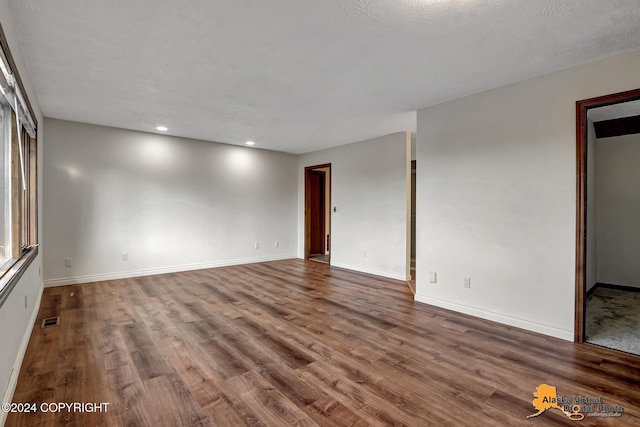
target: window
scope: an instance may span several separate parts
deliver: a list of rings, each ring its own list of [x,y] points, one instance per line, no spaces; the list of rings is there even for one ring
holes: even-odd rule
[[[2,28],[0,28],[0,189],[0,307],[22,273],[37,253],[38,234],[37,227],[37,156],[36,123],[32,109],[26,96],[8,47]]]
[[[10,140],[10,131],[11,127],[10,123],[11,111],[3,99],[0,103],[0,166],[3,170],[0,174],[0,188],[2,192],[2,203],[0,206],[0,269],[4,266],[11,257],[10,250],[11,212],[10,187],[11,176],[10,151],[11,147]]]
[[[35,188],[37,184],[36,180],[36,139],[31,137],[26,131],[23,131],[22,145],[23,149],[23,166],[25,177],[25,187],[22,200],[22,234],[21,247],[23,251],[36,244],[37,244],[37,237],[35,224],[37,223],[37,215],[34,214],[37,207],[35,196]]]

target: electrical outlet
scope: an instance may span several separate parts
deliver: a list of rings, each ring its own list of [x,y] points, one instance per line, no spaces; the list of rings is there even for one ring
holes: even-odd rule
[[[276,240],[274,243],[274,247],[278,248],[279,246],[279,241]]]
[[[29,308],[28,307],[28,296],[26,295],[25,294],[24,299],[25,309]]]
[[[363,253],[363,257],[365,257],[366,259],[367,255],[367,250],[364,250]]]
[[[65,261],[65,266],[67,267],[71,267],[72,265],[72,259],[70,258],[66,258]]]
[[[128,261],[128,254],[127,252],[123,252],[122,255],[122,261]]]
[[[464,288],[470,288],[470,277],[465,277],[463,283]]]
[[[436,283],[437,281],[437,273],[435,272],[430,272],[429,275],[429,279],[430,283]]]
[[[256,248],[254,249],[259,249],[259,242],[255,242],[254,247]]]

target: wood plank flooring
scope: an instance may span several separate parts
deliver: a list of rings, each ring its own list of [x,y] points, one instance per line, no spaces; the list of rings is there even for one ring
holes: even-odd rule
[[[61,325],[45,329],[35,327],[19,377],[13,402],[109,402],[107,412],[9,414],[6,426],[316,426],[365,426],[369,425],[452,426],[640,425],[640,358],[588,345],[579,345],[414,302],[405,282],[389,280],[302,260],[289,260],[45,289],[38,319],[60,315]],[[533,393],[541,383],[553,384],[561,395],[602,396],[606,404],[624,406],[622,417],[608,419],[588,417],[576,424],[554,409],[531,420]]]

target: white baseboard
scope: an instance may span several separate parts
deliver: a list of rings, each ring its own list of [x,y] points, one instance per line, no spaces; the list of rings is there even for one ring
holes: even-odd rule
[[[350,265],[346,264],[338,263],[331,261],[331,266],[352,270],[369,274],[380,276],[397,280],[406,281],[407,279],[406,274],[396,273],[387,272],[373,269],[366,267]]]
[[[16,358],[14,362],[13,368],[5,394],[2,399],[2,403],[8,403],[12,402],[13,396],[16,388],[19,375],[22,364],[38,315],[44,287],[40,285],[40,290],[36,301],[35,302],[29,323],[21,342]],[[7,413],[3,411],[0,411],[0,426],[4,426],[5,420],[6,422]]]
[[[419,302],[432,305],[443,308],[462,313],[508,325],[562,339],[569,341],[573,341],[574,337],[573,331],[569,331],[538,323],[527,320],[488,311],[435,298],[423,295],[416,294],[414,299]]]
[[[44,283],[45,287],[51,287],[85,283],[100,281],[113,280],[153,275],[187,271],[253,263],[273,261],[295,258],[297,258],[297,254],[284,254],[282,255],[275,255],[237,259],[191,264],[163,267],[145,269],[113,273],[105,273],[62,278],[46,280]]]

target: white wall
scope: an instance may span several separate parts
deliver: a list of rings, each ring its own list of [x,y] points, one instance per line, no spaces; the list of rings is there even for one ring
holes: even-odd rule
[[[416,133],[412,133],[411,136],[411,161],[416,160]]]
[[[640,51],[576,67],[423,109],[418,111],[417,152],[417,300],[444,307],[569,340],[573,339],[575,286],[576,164],[575,101],[640,87]],[[429,283],[429,271],[437,272],[437,284]],[[471,288],[463,288],[463,277],[471,277]]]
[[[408,164],[407,155],[410,151],[410,142],[405,131],[378,138],[305,154],[300,156],[298,171],[298,257],[304,258],[304,167],[331,163],[331,194],[332,206],[338,206],[338,213],[332,213],[331,264],[337,266],[403,280],[406,280],[407,246],[407,203],[406,180]]]
[[[596,179],[596,138],[594,125],[591,119],[587,119],[587,201],[586,260],[586,291],[590,290],[597,282],[597,202]]]
[[[42,294],[42,279],[40,275],[44,248],[40,248],[40,252],[25,272],[0,310],[0,395],[4,402],[11,401],[17,380],[18,374],[39,306],[39,301]],[[13,23],[11,9],[7,0],[0,0],[0,20],[26,91],[36,115],[39,124],[38,129],[38,138],[39,146],[38,161],[39,209],[38,213],[39,223],[39,239],[42,243],[42,171],[44,140],[44,127],[43,118],[26,68]],[[6,413],[0,411],[0,426],[4,423]],[[24,303],[25,295],[29,301],[26,309]]]
[[[597,140],[597,158],[596,163],[597,185],[597,279],[601,283],[640,287],[640,265],[639,261],[640,245],[640,134],[600,139]]]
[[[44,277],[47,286],[215,266],[296,257],[296,247],[297,157],[289,154],[65,121],[47,119],[47,155],[45,160],[44,237],[49,248],[44,258]],[[65,267],[65,258],[72,258],[72,267]],[[122,252],[128,253],[128,261],[122,261]],[[259,241],[259,250],[253,247]]]

